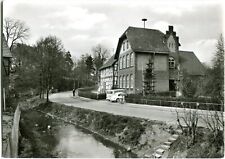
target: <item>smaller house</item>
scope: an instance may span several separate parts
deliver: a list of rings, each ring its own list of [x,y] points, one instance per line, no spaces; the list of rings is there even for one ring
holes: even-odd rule
[[[12,54],[9,48],[5,39],[4,35],[3,34],[1,38],[2,42],[2,52],[3,50],[2,57],[2,67],[1,65],[2,69],[1,76],[2,81],[3,95],[3,101],[5,105],[5,98],[8,94],[9,88],[9,78],[11,62]]]
[[[117,87],[118,83],[117,78],[118,74],[117,76],[117,61],[114,57],[114,55],[99,69],[100,73],[100,79],[99,88],[101,93],[104,93],[106,89],[107,90],[112,89]]]

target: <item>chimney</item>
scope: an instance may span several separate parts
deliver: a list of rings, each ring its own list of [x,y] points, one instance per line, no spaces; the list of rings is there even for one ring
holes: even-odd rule
[[[173,32],[173,26],[169,26],[169,32]]]

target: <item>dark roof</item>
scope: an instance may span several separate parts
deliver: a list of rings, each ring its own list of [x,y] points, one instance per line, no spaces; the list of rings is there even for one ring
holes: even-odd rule
[[[101,70],[105,68],[110,67],[117,61],[114,57],[114,54],[113,56],[109,58],[107,62],[104,64],[103,64],[102,68],[101,66],[99,70]]]
[[[205,68],[199,60],[194,53],[195,52],[189,51],[179,51],[180,55],[180,59],[181,69],[182,69],[186,70],[188,74],[193,75],[205,75]]]
[[[128,27],[128,28],[119,39],[119,41],[117,47],[116,54],[119,54],[121,46],[122,41],[127,37],[127,38],[130,43],[132,50],[136,52],[151,52],[164,53],[168,53],[169,51],[169,50],[166,44],[165,34],[158,30],[152,29],[140,28],[132,27]]]
[[[3,57],[6,57],[11,58],[12,56],[11,52],[9,48],[5,39],[4,34],[2,39],[3,41]]]

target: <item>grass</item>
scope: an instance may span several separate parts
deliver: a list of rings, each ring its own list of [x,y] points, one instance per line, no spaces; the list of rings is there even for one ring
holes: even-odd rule
[[[188,145],[189,137],[184,135],[181,135],[175,143],[171,146],[168,158],[178,157],[179,158],[222,158],[224,155],[223,148],[224,150],[223,139],[223,134],[222,130],[216,137],[217,138],[212,137],[212,132],[205,128],[200,128],[202,129],[198,129],[198,133],[196,139],[197,139],[195,143],[192,145]]]

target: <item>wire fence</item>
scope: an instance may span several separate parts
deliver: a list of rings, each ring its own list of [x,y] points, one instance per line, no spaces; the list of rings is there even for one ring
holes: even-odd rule
[[[8,137],[7,142],[7,146],[5,151],[3,155],[5,156],[3,157],[12,158],[17,158],[18,156],[18,150],[19,134],[19,125],[21,110],[20,112],[20,108],[18,105],[14,114],[13,123],[12,129],[10,135]]]
[[[209,110],[224,111],[224,104],[212,103],[194,102],[178,101],[174,101],[158,100],[146,99],[138,98],[140,99],[132,98],[126,98],[126,102],[131,103],[141,104],[152,105],[164,106],[171,107],[185,108],[194,109]]]

